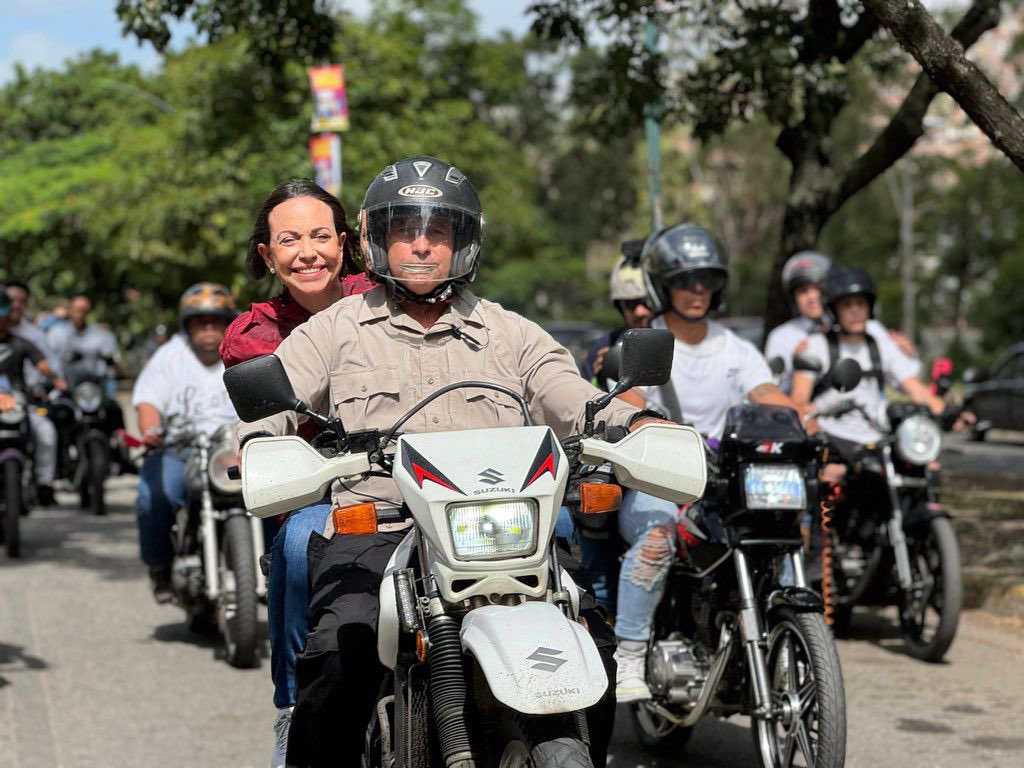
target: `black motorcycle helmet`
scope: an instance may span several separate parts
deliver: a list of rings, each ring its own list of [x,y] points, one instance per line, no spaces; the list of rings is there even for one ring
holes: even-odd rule
[[[454,166],[429,156],[418,156],[401,160],[385,168],[368,187],[360,216],[367,268],[376,278],[407,299],[428,303],[447,299],[455,287],[472,281],[477,271],[481,249],[483,218],[479,197],[472,183]],[[395,222],[415,222],[416,226],[425,227],[431,218],[442,217],[450,224],[453,241],[453,253],[449,277],[427,296],[420,296],[404,290],[401,280],[391,275],[388,263],[387,237]]]
[[[723,250],[709,231],[697,225],[685,223],[662,229],[649,237],[642,248],[641,260],[652,297],[657,306],[651,309],[659,314],[672,309],[669,287],[673,280],[690,273],[707,271],[720,275],[720,286],[712,292],[709,312],[720,307],[723,291],[730,272],[724,263]]]
[[[833,317],[837,317],[835,305],[839,299],[850,296],[859,295],[863,296],[867,299],[869,306],[869,316],[873,318],[877,294],[875,285],[869,274],[860,268],[835,265],[830,270],[826,276],[824,284],[824,292],[827,308]]]
[[[179,319],[183,330],[187,331],[188,321],[194,317],[203,316],[211,316],[222,317],[229,322],[234,319],[237,313],[235,300],[228,288],[221,284],[210,282],[202,282],[190,286],[182,295],[179,301]]]

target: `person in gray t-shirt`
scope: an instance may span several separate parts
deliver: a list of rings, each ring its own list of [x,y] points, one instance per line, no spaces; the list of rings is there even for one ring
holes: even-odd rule
[[[120,357],[116,339],[110,330],[97,324],[87,322],[92,306],[90,299],[82,294],[70,299],[68,310],[68,322],[55,325],[47,334],[47,342],[60,360],[65,376],[73,387],[86,379],[106,384],[108,397],[113,395],[109,387],[119,371]]]

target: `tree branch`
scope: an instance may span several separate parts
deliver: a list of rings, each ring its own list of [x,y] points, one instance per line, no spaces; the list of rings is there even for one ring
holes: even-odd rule
[[[924,71],[919,76],[898,110],[872,144],[850,167],[843,177],[835,196],[829,202],[828,209],[836,211],[848,200],[901,158],[924,133],[924,117],[939,89]],[[1000,19],[999,0],[975,0],[951,32],[950,37],[966,50],[978,40],[982,34],[998,25]]]
[[[1003,97],[980,69],[966,58],[964,48],[946,34],[918,0],[864,0],[865,6],[871,9],[902,46],[912,54],[932,80],[955,100],[998,148],[1024,171],[1024,117]]]

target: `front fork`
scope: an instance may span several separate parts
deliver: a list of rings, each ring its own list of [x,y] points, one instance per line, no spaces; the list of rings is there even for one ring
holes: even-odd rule
[[[766,630],[762,627],[757,603],[745,553],[738,548],[733,551],[734,561],[740,598],[739,611],[740,636],[743,643],[751,678],[754,706],[751,713],[754,718],[769,719],[772,715],[771,690],[766,661]],[[801,587],[803,579],[802,567],[795,566],[799,558],[793,557],[793,561],[797,585]]]
[[[892,457],[892,447],[887,445],[883,449],[883,459],[886,473],[887,487],[890,498],[891,510],[891,515],[887,525],[887,531],[890,544],[893,548],[898,582],[903,591],[909,593],[913,588],[913,579],[910,563],[909,552],[903,526],[903,513],[895,481],[897,476]]]

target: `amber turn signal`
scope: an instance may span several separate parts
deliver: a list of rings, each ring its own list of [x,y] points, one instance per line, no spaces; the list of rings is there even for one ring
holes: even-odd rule
[[[582,483],[580,487],[581,510],[582,514],[593,514],[617,511],[620,507],[622,499],[622,492],[620,486],[610,483]]]
[[[342,507],[335,507],[332,512],[335,534],[362,534],[375,533],[377,529],[377,515],[375,506],[372,502]]]

